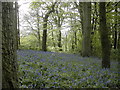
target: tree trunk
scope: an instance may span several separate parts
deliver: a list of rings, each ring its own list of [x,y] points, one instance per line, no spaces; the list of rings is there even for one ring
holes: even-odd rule
[[[117,47],[117,30],[115,30],[114,33],[114,49],[118,48]],[[115,27],[115,29],[116,29],[116,28]]]
[[[40,26],[39,13],[39,8],[37,11],[37,31],[38,39],[39,51],[41,48],[41,43],[40,30]]]
[[[13,3],[15,4],[14,13],[14,25],[15,25],[14,29],[17,29],[15,31],[16,35],[15,33],[16,38],[15,36],[16,42],[16,46],[18,50],[19,48],[20,42],[20,38],[19,27],[18,26],[19,22],[17,21],[19,21],[18,12],[18,3],[17,2]]]
[[[17,40],[18,44],[18,48],[19,50],[20,42],[20,34],[19,21],[19,9],[18,11],[19,7],[17,2],[16,8],[17,6],[17,29],[18,41]]]
[[[2,2],[0,0],[0,43],[2,42]],[[2,90],[2,53],[0,53],[0,90]],[[0,44],[0,48],[1,51],[2,49],[2,44]]]
[[[43,29],[43,34],[42,41],[43,39],[42,44],[42,49],[43,51],[47,51],[47,45],[46,47],[47,39],[47,24],[48,18],[44,18],[44,22],[43,27],[44,31]]]
[[[77,31],[74,31],[74,35],[75,41],[75,49],[77,45]]]
[[[108,35],[108,30],[106,24],[106,11],[105,2],[100,2],[99,5],[99,10],[100,24],[100,30],[101,38],[102,52],[102,68],[110,68],[110,43]]]
[[[119,30],[118,33],[118,41],[117,45],[118,51],[118,71],[120,71],[120,28],[119,24],[120,26],[120,22],[119,19],[117,23],[118,25],[117,30]],[[118,12],[120,12],[120,7],[119,7],[118,11],[119,10]],[[120,83],[120,76],[119,79],[118,79]],[[118,6],[120,6],[120,4],[119,2]],[[120,73],[118,73],[119,77],[120,75]],[[118,14],[120,17],[120,13]]]
[[[117,47],[117,31],[118,33],[117,29],[117,25],[118,27],[117,22],[117,18],[115,18],[115,23],[114,30],[115,28],[114,37],[114,49],[118,48]],[[115,10],[116,15],[115,15],[116,17],[118,12],[117,11],[117,6],[116,5]]]
[[[42,44],[42,49],[43,51],[47,51],[47,44],[46,46],[47,42],[47,23],[49,15],[53,12],[54,12],[54,9],[56,2],[51,6],[52,9],[46,13],[44,18],[43,19],[44,22],[43,27],[44,30],[43,31]]]
[[[68,38],[66,33],[65,38],[65,51],[69,50],[68,49],[67,47],[68,45]]]
[[[17,29],[14,29],[15,27],[13,19],[14,17],[13,2],[3,2],[2,5],[3,9],[2,7],[2,67],[3,65],[2,72],[3,70],[2,77],[2,88],[18,88],[18,77],[17,73],[18,69],[17,58],[17,52],[16,54],[17,49],[15,45],[16,45],[16,39],[15,41],[16,36],[15,33],[16,35],[15,30]]]
[[[52,38],[53,44],[52,44],[55,48],[54,36],[54,32],[52,30]]]
[[[57,27],[58,25],[58,34],[59,32],[58,37],[58,43],[59,51],[62,51],[61,38],[61,25],[60,20],[60,16],[58,16],[58,20],[57,25],[58,23]]]
[[[89,2],[84,2],[83,5],[83,34],[82,47],[82,56],[90,56],[91,54],[91,36],[90,38],[91,30],[91,3]]]
[[[17,24],[18,24],[17,21],[17,2],[15,2],[14,15],[14,21],[15,27],[14,27],[16,35],[15,33],[15,35],[16,37],[15,36],[16,42],[16,47],[18,50],[18,37]]]
[[[119,30],[118,42],[118,48],[117,46],[118,50],[118,57],[117,55],[118,59],[117,57],[118,65],[118,71],[120,71],[120,32]],[[119,76],[119,80],[120,82],[120,78]],[[120,75],[120,74],[119,73],[119,75]]]
[[[61,30],[59,30],[58,41],[59,52],[60,51],[62,51],[61,39]]]

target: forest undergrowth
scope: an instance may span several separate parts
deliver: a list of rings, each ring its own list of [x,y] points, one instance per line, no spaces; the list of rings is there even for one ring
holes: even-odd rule
[[[119,77],[120,71],[118,71],[117,67],[117,63],[116,61],[112,61],[111,64],[111,68],[109,69],[102,69],[101,66],[101,60],[97,58],[89,57],[82,57],[78,55],[74,54],[70,54],[51,52],[47,52],[31,50],[19,50],[17,53],[18,57],[19,71],[19,76],[20,88],[120,88],[120,81],[119,83],[120,78]]]

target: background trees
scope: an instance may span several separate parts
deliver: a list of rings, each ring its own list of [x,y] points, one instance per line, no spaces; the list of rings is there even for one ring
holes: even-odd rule
[[[119,64],[120,63],[119,59],[120,47],[120,41],[119,20],[120,15],[119,13],[120,9],[119,4],[118,2],[106,2],[108,3],[102,2],[98,3],[82,2],[71,2],[67,3],[63,2],[32,2],[30,6],[32,8],[31,9],[28,14],[27,13],[24,17],[24,23],[27,27],[28,31],[22,39],[21,37],[21,45],[19,45],[20,43],[19,38],[20,40],[19,29],[19,15],[17,2],[13,3],[14,2],[5,2],[1,3],[0,1],[0,29],[2,32],[2,61],[3,59],[2,65],[5,66],[1,69],[3,70],[2,76],[3,82],[2,81],[3,88],[17,88],[18,86],[18,78],[17,73],[18,69],[16,53],[17,49],[30,49],[48,51],[61,52],[72,53],[81,54],[85,57],[88,56],[96,56],[102,58],[102,68],[110,68],[110,59],[117,59]],[[21,48],[22,44],[24,47]]]
[[[53,10],[53,7],[54,3],[38,2],[40,3],[33,2],[32,4],[31,2],[32,10],[31,12],[36,9],[39,8],[38,10],[40,15],[38,15],[38,13],[33,12],[34,16],[36,15],[36,19],[32,22],[33,19],[31,19],[31,24],[29,27],[35,29],[35,25],[38,26],[38,31],[40,31],[40,33],[38,33],[41,43],[38,42],[37,41],[36,39],[32,39],[33,35],[38,35],[34,32],[30,31],[29,35],[26,37],[32,37],[28,39],[32,42],[24,46],[28,48],[27,45],[31,45],[32,49],[36,49],[38,43],[39,43],[39,48],[41,46],[43,50],[44,47],[44,51],[48,50],[49,51],[61,52],[72,53],[78,53],[84,56],[96,56],[100,58],[105,57],[108,59],[108,62],[111,59],[117,59],[116,53],[118,52],[117,50],[119,37],[118,30],[116,27],[118,27],[118,23],[117,25],[119,15],[118,12],[118,2],[106,2],[105,5],[105,15],[103,16],[101,14],[102,11],[99,12],[99,2],[89,2],[85,3],[81,2],[71,2],[67,3],[63,2],[56,2],[56,3]],[[103,23],[106,23],[106,28],[108,31],[102,29],[102,21],[101,16],[107,18],[105,19],[107,20]],[[105,47],[107,47],[107,51],[104,49],[107,53],[107,57],[102,54],[104,52],[103,49],[104,45],[103,44],[103,38],[105,38]],[[29,42],[27,39],[22,38],[21,41],[27,41],[23,43],[25,43]],[[48,15],[47,16],[47,12],[49,12],[52,10],[54,11]],[[37,24],[37,16],[39,21]],[[107,46],[106,42],[110,43]],[[45,20],[45,16],[48,18]],[[33,22],[34,24],[33,26],[32,24]],[[111,55],[110,55],[110,51],[111,51]],[[47,23],[45,23],[46,21],[47,20]],[[109,59],[109,55],[110,57],[110,59]]]

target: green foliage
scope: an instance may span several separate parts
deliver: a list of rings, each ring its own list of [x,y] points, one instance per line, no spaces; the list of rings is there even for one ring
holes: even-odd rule
[[[48,20],[48,24],[47,29],[48,30],[47,35],[47,47],[48,51],[51,51],[58,52],[60,48],[58,46],[58,32],[59,28],[57,28],[56,22],[58,22],[58,17],[60,17],[60,24],[63,24],[61,23],[62,21],[65,25],[61,25],[62,37],[62,52],[71,53],[76,53],[81,54],[82,50],[82,22],[80,18],[80,14],[78,10],[77,12],[76,6],[71,2],[67,3],[63,2],[57,2],[57,3],[54,8],[55,12],[51,14]],[[39,25],[40,35],[41,39],[42,39],[42,35],[43,29],[42,25],[44,24],[43,20],[43,16],[46,14],[43,12],[46,12],[50,10],[53,3],[54,2],[37,2],[40,0],[34,0],[30,5],[31,9],[30,13],[34,18],[28,20],[31,22],[30,29],[31,27],[36,30],[32,30],[31,33],[34,33],[35,36],[38,37],[36,31],[37,33],[37,20],[35,19],[39,18],[41,20],[39,21],[40,27]],[[92,40],[92,56],[102,57],[101,56],[101,44],[99,32],[98,29],[99,31],[99,5],[97,2],[91,4],[92,6],[91,21],[93,25],[92,25],[95,30],[93,30],[94,34],[91,34]],[[115,10],[117,2],[107,2],[106,5],[106,12],[107,10],[106,16],[107,22],[107,26],[109,30],[110,38],[112,46],[113,45],[114,39],[115,24],[117,23],[114,21],[120,17],[119,13],[116,13]],[[39,44],[37,40],[34,36],[30,35],[23,38],[21,38],[21,42],[20,49],[33,49],[38,50],[38,44]],[[117,51],[112,49],[111,54],[111,59],[116,59],[117,57],[116,52],[117,54]],[[75,37],[74,33],[76,30],[77,34],[76,32],[77,39],[77,44],[75,44]],[[67,31],[63,31],[64,27],[65,27],[66,23],[68,24],[66,28],[70,30]],[[36,15],[36,10],[43,13],[39,13],[38,18]],[[120,6],[120,5],[118,5],[118,9]],[[62,33],[66,33],[66,35],[64,34]],[[41,40],[41,42],[42,45],[42,42]],[[93,22],[94,20],[94,24]],[[34,26],[33,24],[34,22]],[[73,46],[75,47],[72,47]]]
[[[92,55],[94,56],[101,57],[102,52],[101,49],[101,42],[100,44],[101,40],[100,42],[100,36],[99,31],[95,31],[94,34],[94,36],[92,38]]]
[[[27,49],[38,50],[38,42],[36,38],[34,37],[36,36],[30,35],[23,37],[20,39],[21,44],[19,48],[22,49]]]
[[[119,55],[118,53],[119,53],[118,49],[112,49],[111,52],[111,60],[116,60],[117,62]]]
[[[39,0],[34,0],[36,1],[31,2],[30,7],[34,9],[39,7],[44,4],[46,3],[44,2],[39,2]],[[37,1],[38,1],[38,2],[37,3]]]

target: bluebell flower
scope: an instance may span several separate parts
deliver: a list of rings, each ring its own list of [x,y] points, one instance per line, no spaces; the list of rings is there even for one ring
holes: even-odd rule
[[[42,76],[42,74],[40,72],[36,74],[40,75],[38,76]]]
[[[42,58],[40,61],[45,62],[46,60]]]

